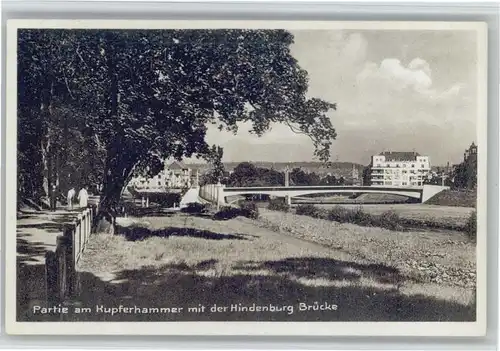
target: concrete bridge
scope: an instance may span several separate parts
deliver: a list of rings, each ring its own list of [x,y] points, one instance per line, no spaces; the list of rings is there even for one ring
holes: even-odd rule
[[[219,204],[227,204],[226,198],[230,196],[245,195],[257,195],[259,194],[286,198],[289,205],[293,197],[316,194],[340,194],[344,193],[353,194],[371,193],[400,195],[412,198],[418,199],[423,203],[438,193],[449,188],[449,187],[433,185],[426,185],[418,187],[372,186],[285,186],[263,187],[229,187],[219,184],[208,184],[200,188],[200,197],[211,202]]]

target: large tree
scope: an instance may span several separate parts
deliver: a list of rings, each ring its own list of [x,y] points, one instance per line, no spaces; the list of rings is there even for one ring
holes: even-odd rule
[[[35,110],[42,121],[49,120],[51,102],[60,97],[63,103],[86,113],[82,132],[92,136],[105,148],[103,189],[101,197],[101,209],[111,212],[119,200],[122,190],[134,172],[147,169],[151,173],[157,172],[166,158],[213,157],[211,147],[204,141],[208,124],[237,133],[239,122],[250,122],[253,127],[252,132],[259,136],[268,130],[273,123],[285,123],[296,132],[308,135],[315,147],[315,156],[325,162],[329,160],[331,142],[337,137],[327,113],[335,104],[307,96],[308,83],[307,72],[300,68],[290,51],[294,36],[285,30],[76,30],[69,31],[39,30],[23,30],[19,33],[22,43],[19,54],[25,64],[20,67],[21,73],[30,79],[28,86],[39,90],[22,93],[20,104],[27,103],[31,93],[43,98]],[[43,64],[30,60],[33,50],[47,62]],[[45,130],[40,131],[41,139],[50,134]],[[38,70],[39,74],[35,76],[29,73]],[[38,42],[37,37],[49,38]]]
[[[78,64],[74,54],[76,41],[73,31],[55,30],[27,30],[19,32],[18,49],[18,188],[19,199],[28,198],[40,201],[50,195],[52,185],[56,185],[59,193],[65,191],[70,187],[82,186],[86,183],[97,183],[102,181],[103,166],[101,162],[106,149],[99,142],[97,134],[92,133],[87,121],[89,113],[87,108],[79,108],[75,103],[84,99],[76,100],[76,94],[80,94],[81,90],[72,91],[71,85],[76,83],[75,71]]]

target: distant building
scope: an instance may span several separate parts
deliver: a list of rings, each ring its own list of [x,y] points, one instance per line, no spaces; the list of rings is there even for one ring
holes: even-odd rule
[[[415,152],[384,152],[380,154],[372,156],[370,174],[370,179],[371,185],[377,186],[422,186],[429,175],[431,168],[428,156],[423,156]]]
[[[470,146],[464,153],[464,159],[462,163],[455,166],[453,181],[454,185],[460,188],[466,188],[471,189],[477,186],[477,164],[478,160],[477,149],[477,145],[473,142]]]
[[[137,177],[132,179],[129,185],[139,190],[141,189],[156,190],[160,191],[169,189],[190,188],[196,181],[195,177],[193,177],[193,170],[182,163],[178,161],[174,161],[158,174],[150,178],[142,177]]]
[[[464,155],[464,162],[465,162],[477,163],[477,146],[473,141],[472,143],[469,148],[470,149],[465,150]]]

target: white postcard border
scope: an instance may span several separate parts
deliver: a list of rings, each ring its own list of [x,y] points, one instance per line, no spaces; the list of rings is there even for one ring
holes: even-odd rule
[[[283,336],[287,335],[334,336],[481,336],[486,334],[487,261],[486,257],[487,247],[487,120],[487,24],[482,22],[426,22],[338,21],[330,22],[308,21],[224,21],[180,20],[156,21],[133,20],[7,20],[7,37],[6,60],[7,65],[6,110],[6,226],[6,244],[5,317],[7,334],[56,335],[264,335]],[[195,29],[218,28],[275,29],[327,29],[418,30],[476,30],[478,37],[478,110],[477,133],[478,154],[477,255],[477,322],[16,322],[16,212],[16,206],[17,190],[17,33],[19,28],[116,29]]]

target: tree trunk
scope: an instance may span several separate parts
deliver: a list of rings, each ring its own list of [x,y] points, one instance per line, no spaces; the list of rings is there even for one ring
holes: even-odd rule
[[[123,150],[125,143],[125,139],[123,135],[123,131],[117,125],[116,133],[111,144],[107,146],[107,157],[104,171],[103,188],[100,201],[100,212],[97,216],[97,220],[101,221],[104,226],[108,226],[107,232],[114,234],[116,231],[116,218],[120,211],[121,194],[137,161],[131,153],[131,150],[123,154]],[[114,34],[111,32],[107,32],[104,37],[105,41],[104,52],[105,52],[108,75],[110,81],[109,92],[109,105],[110,111],[107,117],[111,120],[117,120],[119,112],[119,82],[116,61],[114,43]]]
[[[52,151],[52,123],[53,125],[52,117],[51,104],[53,88],[53,77],[50,72],[45,75],[45,80],[43,83],[43,88],[41,94],[40,114],[42,126],[42,135],[41,150],[42,156],[43,178],[43,184],[44,196],[47,196],[49,200],[51,195],[53,178],[52,159],[53,158]]]
[[[113,157],[108,157],[107,165],[105,172],[102,191],[100,200],[99,211],[97,218],[100,222],[99,225],[103,231],[113,234],[116,232],[116,218],[121,212],[121,196],[124,188],[127,184],[134,166],[135,165],[130,162],[125,163],[124,158],[117,154]]]

